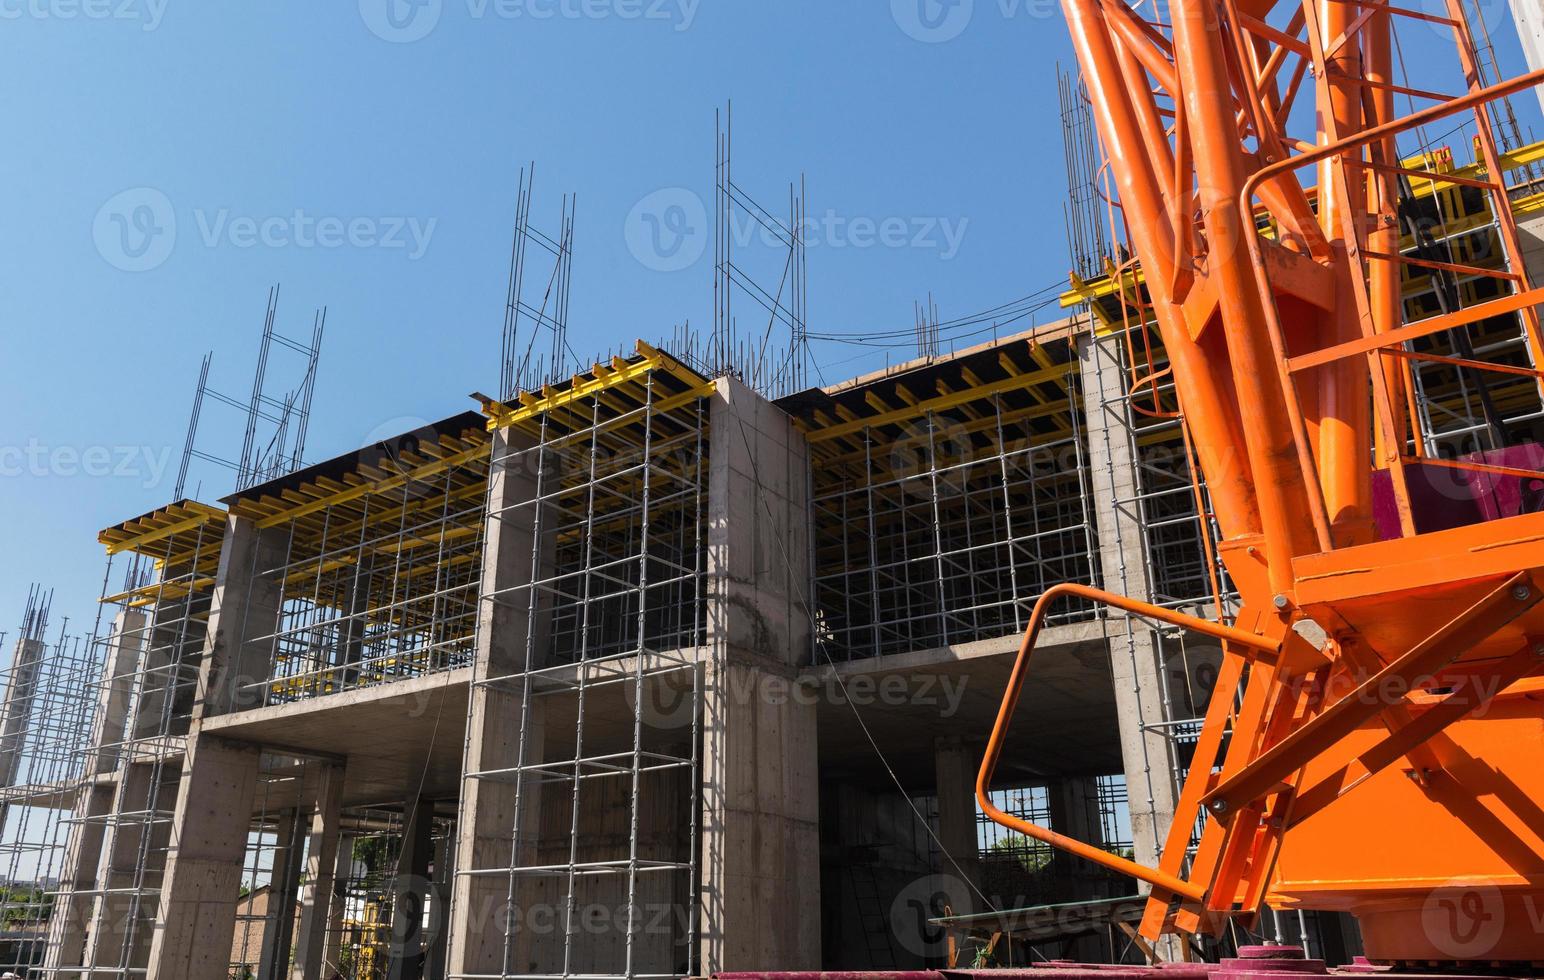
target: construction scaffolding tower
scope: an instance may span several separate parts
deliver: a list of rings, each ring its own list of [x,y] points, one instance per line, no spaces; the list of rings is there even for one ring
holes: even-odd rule
[[[35,586],[30,591],[11,660],[0,681],[5,697],[0,709],[0,877],[0,969],[26,975],[42,962],[55,907],[54,891],[64,871],[69,828],[65,821],[79,792],[83,752],[90,735],[95,706],[89,640],[70,635],[62,622],[53,641],[46,639],[52,595]]]
[[[490,445],[482,415],[468,412],[228,497],[231,512],[254,522],[260,542],[252,551],[244,633],[266,662],[264,676],[248,678],[238,696],[243,707],[295,701],[471,665]]]
[[[708,626],[705,587],[709,383],[668,355],[640,342],[635,356],[597,365],[563,385],[485,405],[496,433],[488,511],[488,568],[481,597],[485,628],[508,630],[487,641],[475,673],[459,825],[467,842],[490,836],[508,842],[498,857],[457,863],[457,900],[471,916],[504,924],[499,928],[453,935],[450,977],[666,977],[696,973],[698,928],[695,909],[700,788],[698,743],[702,696],[698,651]],[[511,755],[490,756],[476,738],[491,725],[507,726]]]
[[[223,509],[184,500],[100,532],[109,556],[103,587],[113,581],[122,555],[124,590],[102,597],[92,644],[94,724],[82,757],[83,781],[69,825],[69,840],[51,922],[48,952],[41,972],[49,977],[128,976],[145,970],[167,856],[172,847],[171,822],[226,519]]]
[[[894,370],[882,378],[781,400],[803,427],[812,453],[816,628],[819,642],[833,659],[852,659],[935,648],[1022,633],[1035,598],[1057,581],[1091,582],[1095,552],[1076,361],[1065,329],[964,353],[946,363]],[[1059,622],[1089,615],[1089,610],[1070,604],[1057,612]]]

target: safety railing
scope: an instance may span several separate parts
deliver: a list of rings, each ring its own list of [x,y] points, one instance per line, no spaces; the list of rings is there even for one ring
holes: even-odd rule
[[[1342,229],[1348,260],[1366,273],[1381,262],[1398,283],[1400,269],[1498,280],[1511,286],[1511,293],[1406,323],[1378,325],[1366,275],[1350,277],[1362,336],[1309,351],[1294,351],[1289,343],[1272,278],[1267,249],[1282,247],[1261,236],[1249,236],[1246,246],[1265,301],[1264,310],[1300,466],[1304,472],[1313,524],[1321,550],[1330,551],[1338,544],[1303,406],[1305,375],[1353,358],[1365,358],[1370,375],[1379,467],[1388,469],[1402,537],[1417,534],[1407,468],[1413,464],[1544,480],[1544,471],[1438,456],[1425,444],[1415,420],[1416,394],[1410,368],[1413,362],[1441,363],[1459,371],[1499,373],[1544,382],[1544,346],[1537,306],[1544,302],[1544,288],[1534,288],[1524,267],[1502,161],[1491,138],[1486,113],[1489,104],[1544,83],[1544,69],[1454,98],[1263,167],[1244,183],[1239,206],[1252,214],[1261,187],[1308,167],[1335,163],[1345,190],[1367,172],[1444,187],[1470,188],[1488,195],[1507,267],[1493,268],[1370,247],[1370,230],[1364,226]],[[1468,111],[1476,114],[1485,180],[1381,160],[1398,135]],[[1497,363],[1466,355],[1467,339],[1457,335],[1482,322],[1507,315],[1520,316],[1533,367]],[[1454,335],[1454,353],[1413,350],[1410,343],[1441,334]],[[1435,93],[1408,92],[1416,97],[1439,98]],[[1457,28],[1455,20],[1436,18]]]

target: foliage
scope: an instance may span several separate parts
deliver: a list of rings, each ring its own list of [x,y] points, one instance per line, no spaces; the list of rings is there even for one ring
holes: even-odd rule
[[[1053,851],[1050,847],[1021,834],[1010,833],[992,843],[990,850],[992,856],[1010,858],[1016,861],[1026,873],[1035,874],[1044,870],[1051,863]]]

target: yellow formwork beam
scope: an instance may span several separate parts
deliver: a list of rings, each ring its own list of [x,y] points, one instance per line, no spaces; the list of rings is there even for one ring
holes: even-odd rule
[[[469,448],[429,462],[402,473],[350,487],[256,520],[257,527],[264,529],[276,526],[347,501],[397,488],[406,483],[419,481],[459,466],[490,452],[490,444],[480,443]]]
[[[105,546],[108,554],[112,555],[131,550],[137,551],[144,546],[197,528],[207,523],[224,522],[227,513],[222,509],[194,501],[187,501],[168,509],[191,511],[192,515],[168,525],[120,538],[115,537],[114,532],[123,531],[124,525],[100,531],[98,537],[99,542]],[[142,519],[125,523],[136,523]]]
[[[821,429],[813,429],[806,433],[807,443],[820,443],[861,431],[865,428],[899,422],[947,409],[994,395],[1051,381],[1057,381],[1075,371],[1076,363],[1068,362],[1051,368],[1014,376],[983,386],[921,401],[916,404],[867,417],[863,417]]]
[[[638,360],[626,361],[615,359],[609,367],[598,365],[591,372],[575,376],[568,387],[562,390],[544,389],[543,396],[524,395],[520,407],[509,407],[491,401],[484,408],[490,415],[487,425],[489,432],[534,419],[545,413],[551,412],[632,381],[636,381],[657,370],[663,370],[695,389],[704,384],[705,380],[662,351],[638,339],[636,346]]]

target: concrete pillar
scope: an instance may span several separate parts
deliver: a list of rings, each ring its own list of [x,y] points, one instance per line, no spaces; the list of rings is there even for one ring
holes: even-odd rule
[[[821,948],[816,707],[807,698],[787,697],[795,672],[807,662],[811,620],[804,600],[809,588],[808,487],[807,448],[784,413],[733,379],[722,379],[711,403],[708,575],[710,662],[705,672],[702,727],[701,958],[697,972],[819,969]]]
[[[973,885],[980,887],[979,850],[979,836],[974,788],[980,761],[978,754],[967,750],[959,737],[935,738],[935,775],[939,838],[949,857],[941,859],[939,871],[944,874],[965,877]]]
[[[1096,779],[1090,777],[1068,777],[1048,783],[1047,790],[1051,830],[1096,846],[1103,846],[1103,830],[1098,811],[1098,791]],[[1093,865],[1057,850],[1052,857],[1052,871],[1062,890],[1058,900],[1075,901],[1104,897],[1106,878],[1099,874]]]
[[[16,641],[12,664],[8,673],[3,701],[0,705],[0,788],[14,785],[19,768],[38,690],[38,680],[46,646],[44,642],[23,637]],[[0,828],[3,828],[5,807],[0,806]]]
[[[329,930],[336,915],[341,928],[342,902],[335,899],[340,855],[347,859],[346,849],[340,848],[341,802],[345,768],[340,764],[311,763],[308,778],[313,787],[309,797],[310,808],[305,821],[306,843],[306,885],[300,896],[301,907],[290,971],[291,980],[309,980],[331,976],[328,970],[335,969],[336,959],[324,968]]]
[[[91,782],[81,787],[75,810],[78,821],[71,826],[59,888],[49,920],[49,938],[43,962],[45,972],[83,964],[88,927],[94,903],[94,895],[106,826],[103,818],[111,811],[115,785],[103,782]]]
[[[341,629],[341,640],[334,652],[334,664],[340,668],[332,679],[336,687],[347,688],[357,683],[360,671],[359,666],[363,659],[363,640],[366,628],[366,617],[371,601],[371,582],[375,561],[374,553],[367,553],[360,558],[351,581],[345,614],[347,618]]]
[[[450,916],[447,908],[454,879],[454,863],[456,835],[453,831],[435,842],[431,880],[432,892],[429,897],[431,908],[429,920],[432,931],[427,938],[428,946],[426,953],[424,975],[429,980],[440,980],[446,976]]]
[[[1517,222],[1523,264],[1531,283],[1536,284],[1544,282],[1544,216],[1536,215],[1518,215]],[[1544,12],[1539,17],[1544,21]]]
[[[393,884],[391,947],[388,980],[423,980],[425,955],[423,926],[428,894],[428,880],[432,858],[432,838],[434,807],[432,801],[419,798],[408,800],[404,808],[404,824],[401,850],[397,861],[398,875]]]
[[[303,870],[305,824],[300,808],[287,809],[279,815],[275,848],[273,853],[269,897],[260,953],[258,980],[281,980],[289,975],[295,921],[294,910],[299,897],[301,875]]]
[[[95,879],[100,892],[93,905],[83,963],[94,969],[87,976],[118,976],[122,970],[141,969],[147,963],[156,908],[152,891],[162,878],[169,828],[165,822],[156,820],[153,813],[167,775],[151,762],[128,764],[119,773],[105,827]]]
[[[1118,334],[1094,339],[1080,335],[1078,351],[1086,414],[1092,504],[1096,515],[1102,588],[1143,601],[1151,598],[1145,572],[1145,544],[1134,497],[1137,491],[1134,452],[1122,399],[1126,377],[1121,358],[1124,341]],[[1150,628],[1131,620],[1130,636],[1121,615],[1112,611],[1108,628],[1111,667],[1136,861],[1155,865],[1174,812],[1175,797],[1168,741],[1160,732],[1143,727],[1165,722],[1158,644]]]
[[[184,675],[194,664],[201,638],[191,631],[192,625],[187,622],[189,600],[181,598],[163,601],[151,612],[135,668],[135,675],[127,680],[133,693],[131,715],[127,720],[126,736],[130,739],[153,739],[168,735],[185,735],[191,710],[192,691],[182,682]]]
[[[122,610],[115,616],[111,628],[98,689],[97,706],[91,741],[94,750],[92,772],[102,774],[115,771],[123,754],[121,744],[128,733],[127,726],[134,686],[134,678],[145,644],[146,615],[136,610]]]
[[[310,980],[316,976],[330,977],[332,971],[339,970],[345,942],[344,927],[345,905],[349,884],[354,875],[353,845],[355,838],[339,835],[335,868],[333,875],[333,897],[326,918],[325,932],[322,942],[322,964],[323,972],[302,974],[294,980]],[[297,964],[304,962],[297,954]]]
[[[1529,70],[1536,71],[1544,67],[1544,9],[1540,8],[1538,0],[1509,0],[1519,36]],[[1541,107],[1544,107],[1544,88],[1539,88],[1536,93],[1540,99]]]
[[[195,720],[259,706],[264,702],[262,683],[270,677],[274,642],[269,638],[276,631],[282,596],[278,575],[265,574],[286,562],[288,534],[281,528],[262,530],[245,518],[229,515],[214,588],[198,684],[199,696],[192,712]]]
[[[538,596],[534,623],[529,588],[534,569],[550,569],[553,540],[536,541],[537,461],[533,452],[511,458],[511,453],[531,445],[529,437],[505,429],[495,434],[484,549],[483,590],[491,596],[479,602],[475,678],[505,678],[526,666],[528,653],[536,667],[546,652],[544,639],[547,601]],[[507,879],[499,875],[470,875],[468,871],[509,867],[516,859],[512,843],[517,833],[522,847],[533,846],[541,796],[537,778],[514,779],[464,779],[454,865],[458,872],[452,887],[449,975],[503,973],[507,927]],[[525,745],[522,753],[522,693],[517,683],[473,684],[468,722],[466,771],[489,772],[544,760],[545,716],[539,699],[525,710]],[[551,527],[550,514],[542,526]]]
[[[38,682],[46,646],[43,641],[19,638],[15,646],[12,665],[7,678],[4,700],[0,705],[0,787],[14,786],[26,745],[26,740],[38,691]],[[4,832],[10,808],[8,804],[0,803],[0,835]]]
[[[228,741],[195,731],[191,736],[179,786],[173,824],[174,848],[168,860],[158,910],[158,927],[150,950],[149,980],[205,980],[226,974],[232,945],[244,858],[259,772],[260,748]]]

